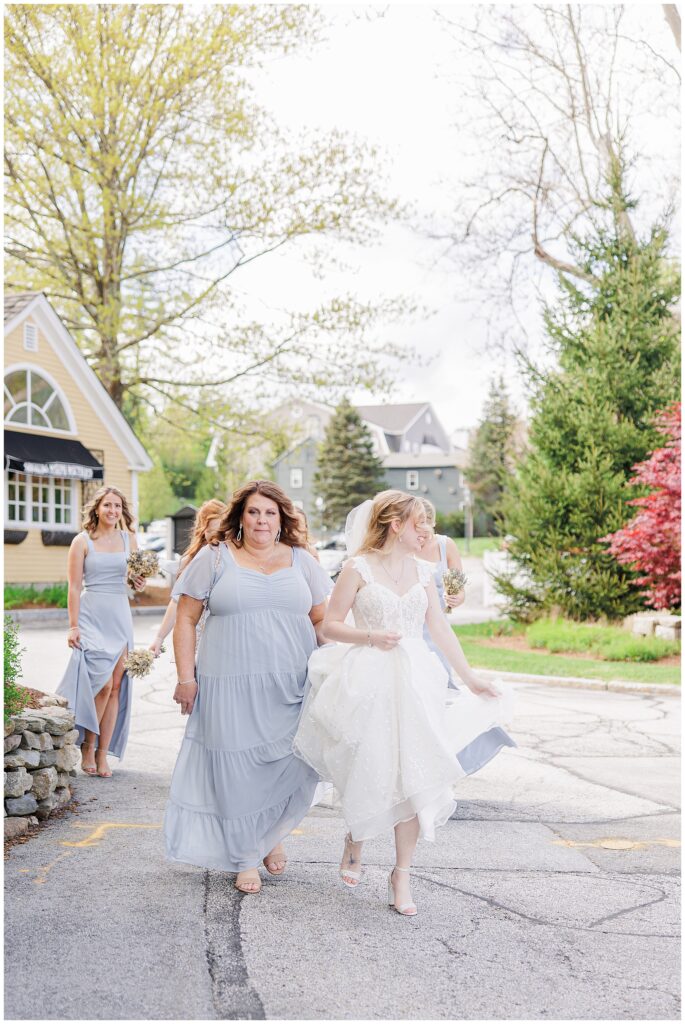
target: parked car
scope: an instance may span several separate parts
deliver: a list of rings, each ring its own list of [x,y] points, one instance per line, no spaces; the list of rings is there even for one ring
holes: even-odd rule
[[[164,552],[166,545],[166,540],[164,536],[154,535],[147,533],[137,533],[138,545],[141,550],[148,550],[160,553]]]
[[[339,573],[346,556],[346,548],[345,539],[343,534],[335,534],[325,540],[319,542],[315,545],[318,551],[320,563],[326,572],[330,575],[332,579],[335,579]]]

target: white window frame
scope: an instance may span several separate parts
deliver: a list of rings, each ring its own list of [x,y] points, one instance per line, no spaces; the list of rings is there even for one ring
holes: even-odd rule
[[[419,490],[419,474],[418,470],[406,470],[406,486],[407,490]]]
[[[4,499],[5,521],[7,527],[26,529],[46,529],[73,533],[78,532],[77,480],[66,478],[44,477],[21,473],[15,470],[6,470],[4,477]],[[9,509],[9,501],[10,482],[15,479],[25,485],[24,518],[10,518]],[[45,487],[47,482],[48,489],[47,520],[33,521],[33,484]],[[69,508],[71,521],[58,523],[55,519],[55,488],[58,483],[70,494],[70,503],[59,505],[63,509]]]
[[[290,489],[301,489],[304,485],[304,476],[302,468],[296,467],[292,467],[290,470]]]
[[[60,400],[68,422],[68,429],[60,429],[42,424],[26,423],[21,423],[4,418],[4,424],[10,429],[26,430],[31,429],[37,430],[43,433],[56,434],[62,436],[69,435],[73,436],[77,434],[76,423],[70,405],[63,391],[52,376],[41,367],[31,363],[18,363],[4,369],[3,384],[8,376],[16,372],[22,371],[38,374],[53,390],[54,396]],[[55,398],[51,397],[45,407],[49,412],[49,406]],[[16,404],[10,412],[16,408]]]

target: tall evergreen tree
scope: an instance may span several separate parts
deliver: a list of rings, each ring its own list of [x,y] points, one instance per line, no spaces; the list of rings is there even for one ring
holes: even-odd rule
[[[345,398],[338,406],[329,423],[319,450],[317,470],[314,479],[315,486],[324,503],[321,512],[321,524],[330,529],[341,529],[351,508],[368,498],[372,497],[385,486],[384,471],[381,461],[373,454],[373,442],[370,433],[349,401]]]
[[[678,327],[672,312],[679,293],[679,276],[665,256],[666,232],[659,226],[643,241],[621,227],[620,209],[630,206],[618,174],[607,201],[614,213],[614,230],[598,230],[593,238],[576,241],[574,255],[587,272],[591,285],[578,285],[562,276],[558,304],[545,310],[545,326],[556,358],[556,369],[548,374],[530,366],[529,374],[534,391],[529,449],[505,498],[505,531],[513,536],[509,549],[528,585],[500,578],[499,583],[509,600],[509,612],[522,618],[554,608],[573,618],[617,617],[638,608],[641,601],[631,583],[634,573],[614,560],[599,539],[621,527],[629,517],[627,502],[635,494],[628,485],[633,466],[644,459],[658,441],[653,414],[678,395]]]
[[[515,452],[514,433],[517,421],[502,375],[492,379],[480,422],[469,450],[469,463],[466,476],[469,487],[474,497],[475,510],[485,517],[488,533],[500,533],[501,505],[506,484],[513,472],[515,463]]]

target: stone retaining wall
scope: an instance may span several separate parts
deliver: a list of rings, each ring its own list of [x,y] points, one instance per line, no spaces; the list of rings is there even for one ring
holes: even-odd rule
[[[5,723],[4,752],[4,810],[5,816],[4,833],[6,840],[27,833],[30,826],[49,817],[52,812],[68,804],[72,798],[71,779],[80,760],[80,752],[77,746],[78,734],[73,713],[67,709],[65,698],[45,694],[42,700],[43,706],[37,709],[26,709],[14,715]]]

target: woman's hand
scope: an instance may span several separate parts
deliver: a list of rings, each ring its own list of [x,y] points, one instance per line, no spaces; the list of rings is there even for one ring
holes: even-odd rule
[[[141,576],[134,576],[132,578],[134,589],[139,592],[143,590],[146,584],[146,579]]]
[[[173,700],[181,705],[181,711],[182,715],[191,714],[198,690],[198,686],[196,682],[186,682],[184,683],[178,683],[174,691]]]
[[[67,639],[68,646],[73,649],[81,649],[81,644],[80,631],[78,626],[69,628]]]
[[[461,605],[465,600],[465,591],[462,589],[457,595],[445,595],[445,600],[446,604],[449,609],[455,608]]]
[[[391,631],[376,630],[370,632],[370,645],[381,650],[387,651],[395,648],[402,638],[401,634]]]
[[[155,658],[159,657],[161,653],[161,649],[163,645],[163,641],[158,635],[149,646],[149,650],[153,653]]]
[[[492,698],[502,697],[500,689],[495,684],[486,681],[474,673],[470,673],[468,677],[463,680],[471,691],[480,696]]]

